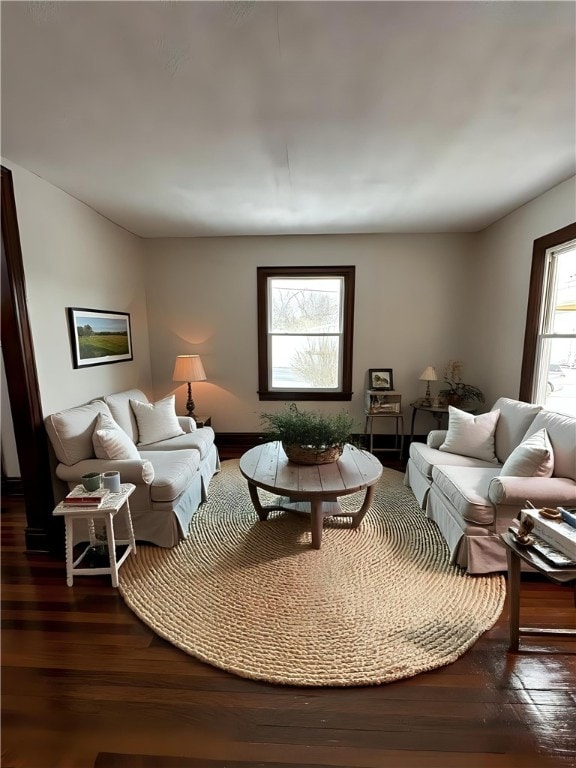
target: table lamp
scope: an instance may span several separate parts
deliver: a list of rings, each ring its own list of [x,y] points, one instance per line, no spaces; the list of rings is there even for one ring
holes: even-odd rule
[[[427,382],[427,386],[425,396],[421,404],[426,407],[430,407],[432,404],[430,389],[430,381],[437,381],[437,375],[434,367],[428,366],[422,373],[419,378],[419,380],[423,380]]]
[[[192,393],[191,382],[203,381],[207,379],[200,356],[196,355],[177,355],[173,375],[173,381],[187,382],[188,386],[188,397],[186,405],[188,416],[194,418],[194,412],[195,404],[192,398]]]

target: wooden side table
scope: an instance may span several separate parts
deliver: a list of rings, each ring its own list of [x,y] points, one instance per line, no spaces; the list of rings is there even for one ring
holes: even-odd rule
[[[403,455],[404,447],[404,424],[402,412],[383,412],[373,413],[365,412],[365,434],[369,436],[369,449],[370,453],[383,452],[398,452],[400,459]],[[373,448],[373,418],[391,418],[395,419],[395,442],[393,448]]]
[[[109,493],[100,508],[90,509],[66,506],[61,501],[53,512],[53,516],[64,516],[65,524],[66,548],[66,565],[67,583],[69,587],[73,586],[74,575],[102,575],[111,574],[112,587],[118,587],[118,570],[131,552],[136,553],[136,547],[129,504],[129,498],[136,488],[135,484],[127,483],[121,485],[120,493]],[[102,520],[105,526],[109,556],[109,566],[100,568],[89,568],[80,566],[86,555],[97,543],[94,524],[94,520]],[[75,561],[73,557],[73,525],[76,520],[84,520],[88,522],[89,538],[89,544]],[[124,513],[130,537],[126,540],[116,540],[114,529],[114,518],[118,512]],[[117,560],[116,546],[126,546],[126,550],[122,554]]]
[[[442,429],[442,417],[449,413],[449,406],[424,406],[420,401],[416,401],[409,404],[412,408],[410,444],[414,441],[414,434],[415,418],[418,411],[427,412],[431,414],[436,419],[436,429]],[[470,413],[475,413],[477,409],[474,405],[461,404],[458,408]]]
[[[192,417],[195,421],[198,428],[206,427],[211,425],[211,415],[196,415]]]
[[[510,643],[509,650],[518,652],[520,635],[576,637],[576,629],[520,627],[520,570],[521,562],[525,562],[547,577],[552,582],[561,585],[576,584],[576,569],[562,569],[551,566],[536,552],[527,548],[519,547],[515,542],[511,533],[507,532],[500,535],[506,548],[508,563],[509,617]]]

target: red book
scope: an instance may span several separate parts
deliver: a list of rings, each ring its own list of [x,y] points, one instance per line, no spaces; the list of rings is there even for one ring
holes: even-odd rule
[[[72,490],[63,500],[63,504],[66,506],[85,507],[97,507],[101,505],[103,501],[109,493],[108,489],[102,489],[92,492],[86,492],[82,487]]]

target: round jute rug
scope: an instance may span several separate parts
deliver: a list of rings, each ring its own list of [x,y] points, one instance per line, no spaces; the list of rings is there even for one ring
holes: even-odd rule
[[[506,593],[502,576],[470,577],[449,564],[448,550],[435,524],[424,517],[400,473],[386,468],[378,484],[373,505],[358,529],[349,529],[347,518],[325,519],[321,550],[312,550],[308,518],[285,512],[272,512],[267,522],[259,522],[250,500],[245,480],[240,475],[237,461],[226,461],[210,485],[209,498],[193,518],[189,537],[172,550],[140,545],[136,556],[130,556],[120,571],[120,590],[129,607],[160,636],[205,662],[245,677],[298,686],[354,686],[378,684],[408,677],[455,661],[498,619]],[[363,493],[340,499],[342,507],[355,511],[361,503]],[[263,503],[270,503],[274,497],[262,492]]]

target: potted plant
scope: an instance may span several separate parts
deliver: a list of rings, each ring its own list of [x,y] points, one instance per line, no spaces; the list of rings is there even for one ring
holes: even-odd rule
[[[485,398],[481,390],[477,387],[473,385],[467,384],[462,381],[463,362],[458,360],[450,360],[445,368],[443,377],[448,387],[439,391],[439,396],[444,399],[447,404],[456,406],[476,401],[480,403],[485,403]]]
[[[319,464],[337,461],[341,455],[345,444],[350,438],[354,422],[350,415],[342,412],[332,415],[323,415],[312,412],[299,410],[293,402],[286,410],[278,413],[262,413],[262,420],[266,424],[265,435],[271,441],[281,441],[288,458],[295,463],[308,464]]]

